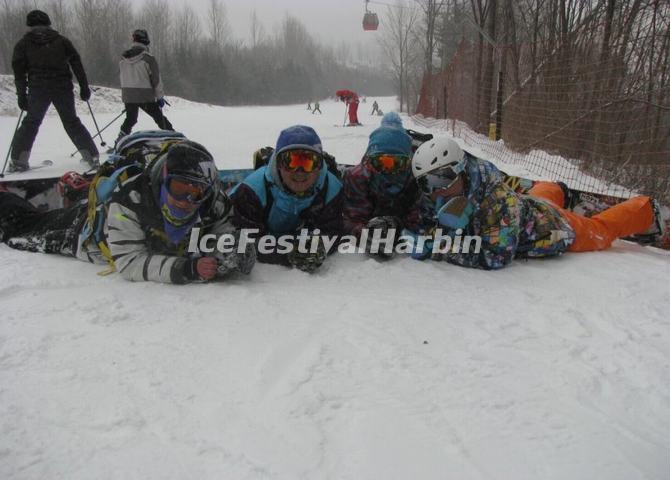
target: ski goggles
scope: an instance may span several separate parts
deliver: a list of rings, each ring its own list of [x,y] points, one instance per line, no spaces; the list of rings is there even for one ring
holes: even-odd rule
[[[323,160],[321,154],[308,150],[287,150],[280,152],[277,156],[277,161],[280,166],[289,171],[297,171],[300,167],[305,173],[310,173],[321,168]]]
[[[165,183],[167,190],[171,197],[178,201],[187,201],[190,203],[197,204],[201,203],[208,198],[212,191],[211,185],[203,180],[181,175],[174,175],[168,174],[165,179]]]
[[[423,192],[427,194],[430,194],[437,190],[447,189],[453,185],[458,179],[458,174],[451,166],[447,166],[431,172],[417,180],[418,185]]]
[[[396,173],[406,171],[410,164],[410,157],[406,155],[384,154],[377,155],[368,156],[369,163],[373,169],[379,173]]]

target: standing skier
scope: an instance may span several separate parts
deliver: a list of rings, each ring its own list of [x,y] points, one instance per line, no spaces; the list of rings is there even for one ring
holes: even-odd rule
[[[122,100],[125,106],[126,116],[125,120],[121,126],[117,141],[131,132],[138,119],[139,108],[150,115],[161,130],[174,130],[172,125],[164,115],[162,109],[165,104],[163,89],[158,64],[154,56],[149,53],[150,40],[146,30],[138,29],[133,32],[131,48],[123,52],[122,57],[119,63],[122,94]]]
[[[89,133],[76,114],[72,84],[72,71],[80,85],[80,97],[84,102],[90,99],[91,93],[86,75],[79,54],[70,41],[51,28],[50,18],[44,11],[34,10],[27,14],[26,24],[30,29],[16,45],[13,52],[12,62],[19,108],[25,110],[27,114],[16,133],[11,146],[11,160],[8,171],[25,171],[29,169],[29,159],[32,147],[42,121],[51,103],[56,108],[67,134],[78,149],[83,161],[94,167],[98,165],[98,151]]]
[[[317,101],[316,100],[312,114],[314,114],[318,111],[319,114],[323,114],[322,113],[320,109],[320,103]]]
[[[498,269],[507,265],[515,258],[529,258],[555,256],[567,251],[580,252],[608,249],[615,239],[647,231],[656,223],[661,226],[651,198],[644,196],[632,198],[588,218],[562,208],[566,194],[560,184],[549,182],[539,182],[525,195],[514,192],[505,184],[503,174],[491,163],[464,152],[454,140],[447,136],[427,141],[417,149],[412,162],[412,170],[426,196],[430,199],[431,220],[425,227],[429,231],[439,227],[447,237],[464,236],[481,237],[481,248],[477,251],[454,252],[450,250],[436,257],[467,268]],[[428,250],[414,254],[418,258],[428,258],[432,253]]]
[[[345,103],[349,119],[349,122],[348,126],[360,126],[361,124],[358,119],[357,114],[359,103],[359,99],[358,95],[354,92],[350,90],[339,90],[335,93],[341,101]]]
[[[357,112],[359,104],[359,100],[357,95],[347,97],[345,99],[348,109],[349,122],[348,126],[360,126],[361,124],[358,119]]]
[[[309,230],[311,236],[333,236],[341,234],[343,196],[341,183],[328,169],[325,162],[320,138],[311,127],[296,125],[283,130],[280,134],[268,165],[258,168],[233,190],[231,197],[235,209],[234,222],[238,228],[259,229],[259,236],[269,235],[277,237],[284,235],[298,235],[303,228]],[[316,270],[324,261],[327,253],[320,241],[317,251],[300,252],[296,245],[289,253],[259,253],[258,260],[262,262],[287,265],[309,272]],[[311,240],[305,243],[311,245]]]
[[[412,139],[406,132],[397,113],[389,112],[382,119],[381,126],[371,133],[367,149],[360,163],[353,168],[346,171],[344,181],[345,202],[343,212],[345,232],[358,236],[364,228],[372,230],[380,228],[385,231],[395,229],[397,238],[403,228],[418,229],[420,222],[420,192],[412,175],[410,167],[412,151]]]
[[[380,116],[382,115],[381,110],[379,110],[379,107],[377,102],[376,99],[373,103],[371,114],[371,115],[375,115],[376,114]]]

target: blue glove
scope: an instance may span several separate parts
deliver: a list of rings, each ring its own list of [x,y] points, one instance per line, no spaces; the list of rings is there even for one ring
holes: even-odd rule
[[[162,97],[157,100],[157,102],[158,106],[162,109],[165,105],[166,103],[164,98]]]
[[[440,208],[437,213],[437,219],[439,224],[450,229],[463,229],[469,224],[471,217],[474,212],[474,206],[465,196],[458,196],[451,199]]]

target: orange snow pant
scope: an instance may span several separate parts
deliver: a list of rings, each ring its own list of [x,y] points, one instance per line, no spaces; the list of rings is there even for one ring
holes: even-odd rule
[[[554,205],[575,231],[575,241],[567,250],[573,252],[581,252],[608,249],[615,239],[645,232],[650,228],[654,220],[654,213],[650,198],[646,196],[640,196],[629,199],[589,218],[564,209],[564,192],[558,184],[551,182],[538,182],[528,191],[529,195],[546,200]]]

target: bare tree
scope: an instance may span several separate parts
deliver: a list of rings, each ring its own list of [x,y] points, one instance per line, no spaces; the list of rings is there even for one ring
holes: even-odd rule
[[[382,48],[390,61],[398,88],[401,112],[406,105],[405,111],[409,111],[409,87],[408,83],[410,62],[413,43],[412,40],[415,36],[416,28],[419,15],[419,10],[415,5],[404,3],[398,0],[394,6],[387,9],[384,22],[385,27],[380,40]]]
[[[72,15],[71,8],[67,0],[52,0],[49,4],[50,16],[55,29],[56,29],[62,34],[66,36],[70,36],[72,28]]]
[[[0,36],[0,48],[2,53],[0,57],[0,65],[5,72],[11,71],[11,60],[14,46],[26,31],[25,22],[25,16],[30,9],[30,5],[27,5],[22,2],[7,0],[2,0],[0,12],[0,28],[3,33]]]
[[[140,28],[148,31],[151,39],[151,50],[154,56],[157,58],[162,70],[166,70],[169,65],[170,52],[172,47],[172,43],[171,32],[173,27],[172,16],[172,12],[167,0],[147,0],[140,11],[139,16],[135,21],[135,25],[131,26],[130,31]],[[163,75],[167,79],[170,75]]]
[[[221,50],[228,41],[229,39],[229,28],[226,9],[220,0],[210,0],[209,4],[207,24],[208,25],[210,37],[214,45]]]
[[[432,75],[433,69],[433,57],[436,49],[437,43],[436,33],[438,20],[440,18],[441,12],[446,2],[445,0],[415,0],[423,13],[423,42],[425,65],[425,72]]]
[[[79,51],[91,82],[109,85],[119,85],[118,64],[120,53],[129,46],[133,29],[146,29],[151,39],[150,51],[157,58],[166,92],[194,100],[228,105],[293,103],[323,97],[344,86],[380,95],[394,93],[388,73],[372,67],[356,65],[352,62],[350,45],[339,49],[347,52],[346,61],[338,61],[334,47],[320,45],[297,18],[288,16],[279,25],[272,42],[267,41],[267,36],[256,14],[252,13],[251,47],[231,37],[225,17],[224,0],[210,0],[210,11],[202,24],[190,6],[175,11],[168,0],[144,0],[138,11],[133,11],[129,0],[0,0],[0,73],[11,73],[12,48],[26,31],[25,16],[30,9],[41,8],[49,13],[56,29],[68,34]]]
[[[255,10],[253,10],[250,15],[250,37],[252,49],[256,49],[259,45],[263,43],[265,39],[265,30],[262,23],[261,23]]]

